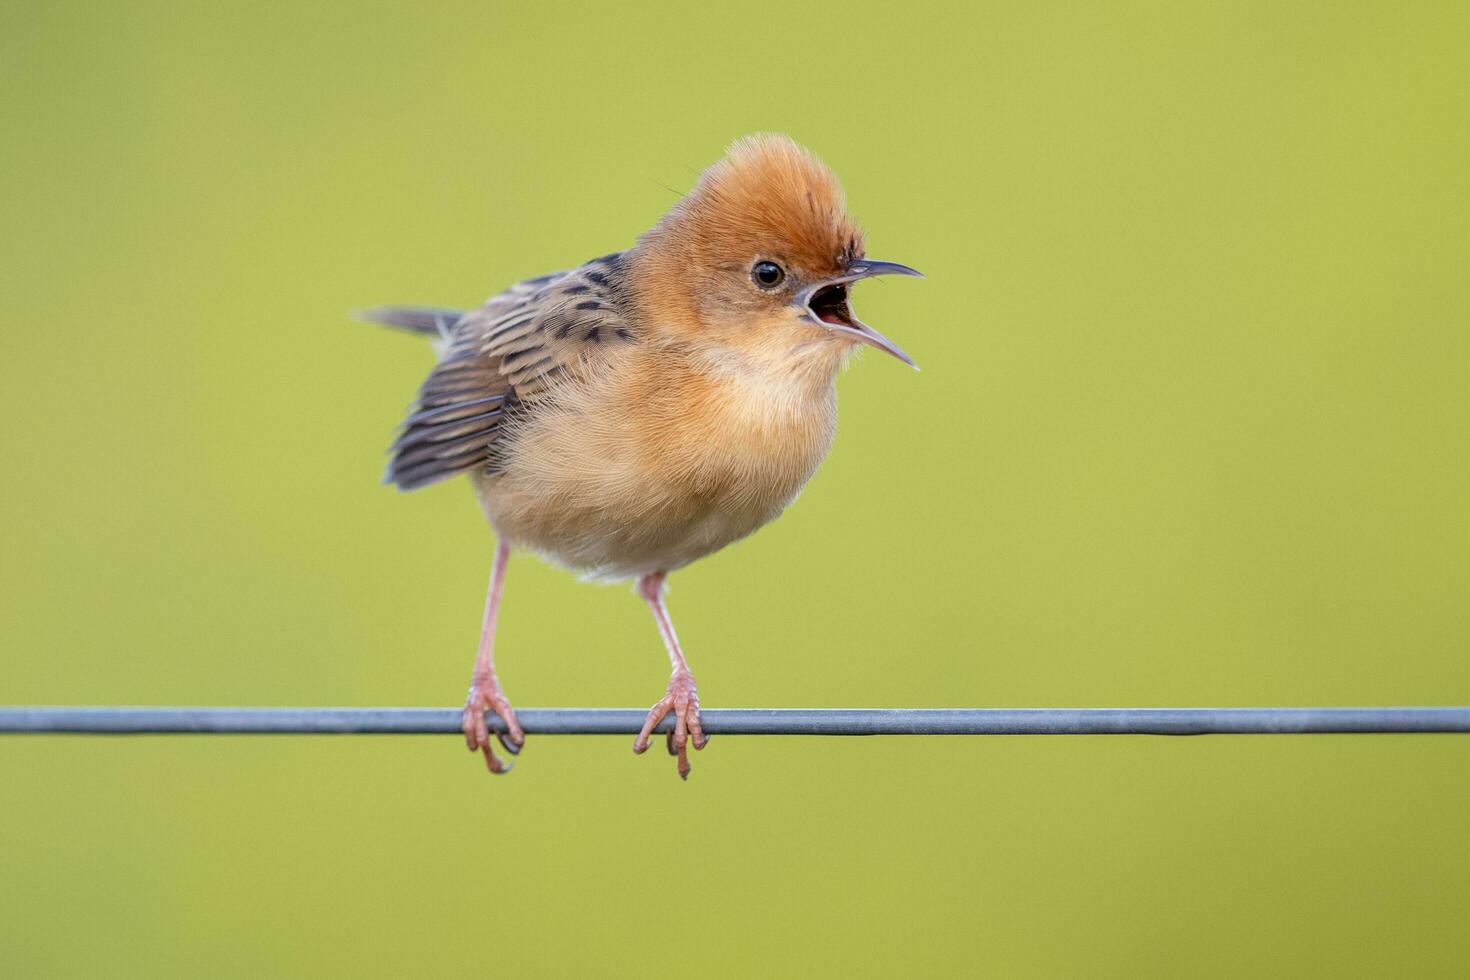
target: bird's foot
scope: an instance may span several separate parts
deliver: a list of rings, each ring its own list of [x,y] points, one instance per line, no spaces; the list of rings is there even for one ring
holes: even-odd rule
[[[648,749],[653,729],[670,713],[674,714],[675,726],[666,739],[669,754],[677,757],[679,775],[686,780],[691,769],[687,753],[687,745],[691,742],[696,750],[702,750],[709,741],[702,728],[698,698],[694,679],[689,671],[682,669],[675,671],[669,683],[666,695],[651,708],[633,746],[634,754],[640,754]]]
[[[510,703],[502,691],[494,674],[483,674],[477,671],[474,676],[462,717],[462,728],[469,751],[482,751],[489,771],[498,774],[510,771],[512,764],[500,760],[491,747],[489,726],[486,719],[486,711],[493,711],[504,723],[507,731],[494,733],[509,755],[517,755],[524,743],[524,735]]]

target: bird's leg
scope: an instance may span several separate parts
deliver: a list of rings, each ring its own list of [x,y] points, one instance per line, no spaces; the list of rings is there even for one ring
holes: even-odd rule
[[[462,728],[469,750],[481,750],[491,773],[508,772],[512,765],[500,761],[491,747],[485,712],[490,709],[504,721],[508,732],[496,734],[503,747],[511,754],[518,754],[524,742],[524,736],[511,705],[501,689],[494,667],[493,652],[496,623],[510,550],[506,543],[498,542],[487,595],[481,636],[471,684],[462,718]]]
[[[680,777],[687,780],[690,769],[686,746],[691,740],[696,750],[703,749],[708,740],[702,728],[696,686],[664,604],[663,589],[667,572],[654,572],[638,579],[638,592],[650,607],[665,643],[673,671],[665,696],[651,708],[633,747],[634,753],[643,753],[648,747],[652,731],[671,711],[675,715],[675,728],[668,736],[667,743],[670,754],[677,756]]]

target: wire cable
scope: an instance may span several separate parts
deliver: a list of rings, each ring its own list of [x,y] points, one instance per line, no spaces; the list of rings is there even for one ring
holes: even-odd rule
[[[703,729],[711,735],[1165,735],[1353,733],[1470,733],[1470,706],[1431,707],[961,708],[880,709],[745,708],[707,709],[702,712]],[[67,734],[460,734],[461,708],[324,707],[222,707],[0,706],[0,733]],[[640,731],[646,708],[527,708],[516,713],[527,734],[590,735],[632,735]],[[492,730],[504,731],[503,723],[493,713],[487,717]],[[656,731],[672,730],[672,718],[666,718]]]

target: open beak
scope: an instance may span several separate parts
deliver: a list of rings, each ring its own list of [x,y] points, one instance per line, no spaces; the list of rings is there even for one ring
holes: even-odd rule
[[[851,262],[843,275],[812,285],[801,291],[793,301],[807,321],[840,333],[846,334],[861,342],[877,348],[897,358],[917,370],[917,366],[911,357],[893,342],[877,331],[856,318],[852,313],[848,302],[851,284],[863,279],[880,275],[905,275],[925,278],[916,269],[898,263],[862,259]]]

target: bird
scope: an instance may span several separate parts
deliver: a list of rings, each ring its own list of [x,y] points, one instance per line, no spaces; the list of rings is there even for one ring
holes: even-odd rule
[[[878,275],[923,276],[905,264],[867,259],[863,233],[850,215],[837,177],[816,155],[784,134],[758,133],[737,140],[633,246],[572,268],[518,282],[470,312],[430,306],[383,306],[357,312],[360,319],[429,336],[439,355],[391,446],[384,482],[408,491],[466,474],[496,540],[476,659],[461,722],[466,744],[497,775],[512,767],[491,748],[491,728],[506,753],[518,756],[526,737],[495,673],[495,633],[511,551],[528,551],[595,582],[632,581],[655,621],[673,670],[664,694],[650,709],[632,748],[645,752],[656,727],[672,713],[666,744],[684,780],[690,773],[688,749],[706,746],[697,687],[668,612],[664,593],[669,574],[750,534],[779,516],[813,476],[832,445],[837,424],[835,378],[858,347],[873,347],[917,369],[909,354],[851,312],[852,285]]]

